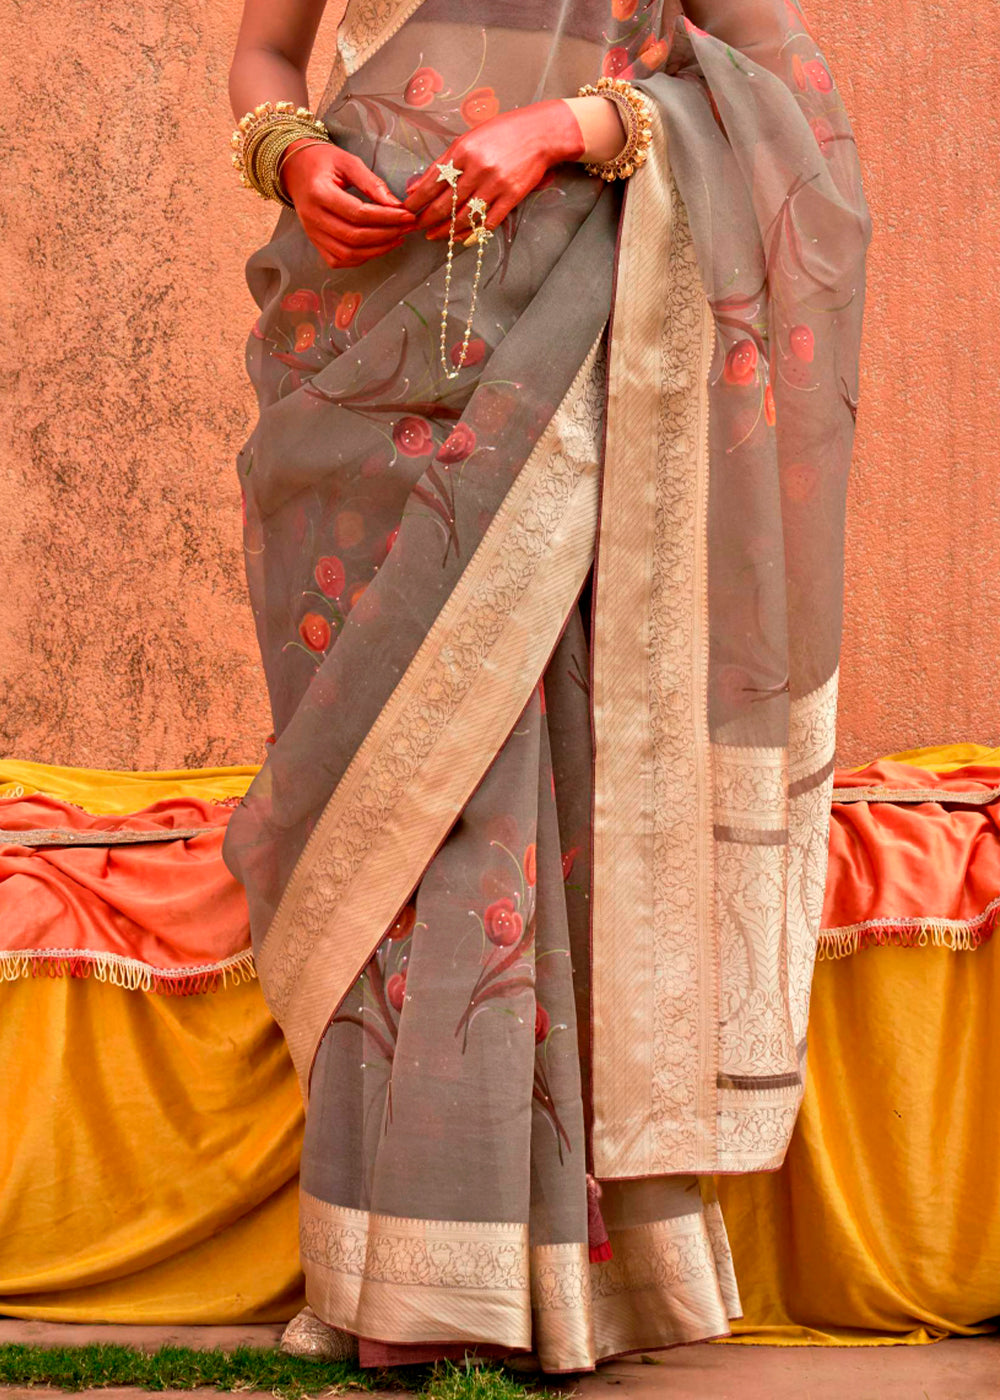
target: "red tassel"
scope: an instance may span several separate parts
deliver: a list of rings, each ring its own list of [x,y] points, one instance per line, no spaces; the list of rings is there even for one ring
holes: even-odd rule
[[[596,1179],[588,1173],[586,1180],[588,1203],[588,1233],[589,1255],[590,1263],[606,1262],[613,1257],[612,1247],[600,1208],[601,1188]]]

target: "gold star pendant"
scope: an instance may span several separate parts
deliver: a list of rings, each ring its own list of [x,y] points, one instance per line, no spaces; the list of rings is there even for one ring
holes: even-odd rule
[[[462,171],[456,167],[450,160],[447,164],[438,163],[438,168],[440,173],[438,177],[438,181],[445,181],[450,187],[455,188]]]
[[[472,197],[469,201],[469,209],[472,214],[481,216],[485,216],[488,207],[486,201],[480,197]]]

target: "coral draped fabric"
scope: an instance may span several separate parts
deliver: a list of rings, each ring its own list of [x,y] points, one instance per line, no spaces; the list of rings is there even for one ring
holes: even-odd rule
[[[163,992],[187,993],[213,988],[229,977],[253,976],[245,896],[222,863],[221,848],[235,787],[243,790],[253,770],[230,770],[221,774],[154,775],[104,774],[86,772],[26,764],[4,764],[0,778],[0,978],[65,972]],[[131,805],[152,794],[153,803],[134,811]],[[21,781],[11,781],[15,769]]]

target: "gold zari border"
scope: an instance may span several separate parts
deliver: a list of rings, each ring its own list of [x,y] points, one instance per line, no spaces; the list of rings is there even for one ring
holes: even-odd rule
[[[609,1262],[590,1264],[586,1243],[529,1246],[527,1226],[482,1222],[456,1222],[403,1219],[334,1206],[301,1192],[302,1255],[309,1303],[325,1322],[364,1337],[391,1343],[476,1342],[522,1349],[533,1347],[547,1373],[592,1369],[601,1359],[649,1347],[663,1347],[726,1333],[740,1309],[721,1212],[709,1202],[703,1211],[610,1232],[613,1256]]]
[[[665,133],[657,111],[647,163],[629,182],[621,234],[609,367],[608,415],[597,566],[593,674],[595,769],[593,927],[593,1056],[595,1173],[600,1177],[636,1176],[683,1170],[714,1158],[717,1021],[713,937],[711,781],[707,713],[708,617],[707,591],[708,371],[715,340],[715,324],[700,281],[685,210],[669,167]]]

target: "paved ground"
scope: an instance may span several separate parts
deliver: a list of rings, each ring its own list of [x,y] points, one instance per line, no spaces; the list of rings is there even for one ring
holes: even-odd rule
[[[166,1345],[202,1350],[220,1349],[231,1350],[241,1345],[265,1348],[276,1346],[284,1329],[284,1324],[235,1326],[132,1326],[125,1324],[93,1324],[59,1323],[0,1319],[0,1344],[11,1343],[51,1347],[82,1346],[94,1343],[123,1344],[151,1353]]]
[[[703,1344],[660,1353],[645,1363],[609,1363],[596,1373],[560,1386],[583,1400],[1000,1400],[1000,1335],[973,1339],[955,1339],[929,1346],[887,1346],[850,1348],[726,1346]],[[205,1327],[143,1328],[0,1321],[0,1341],[52,1346],[80,1345],[96,1341],[121,1342],[153,1351],[166,1343],[198,1348],[275,1345],[281,1327],[209,1328]],[[13,1397],[65,1399],[65,1391],[0,1387],[0,1398]],[[125,1389],[108,1389],[87,1393],[100,1400],[148,1400],[148,1393]],[[220,1400],[218,1391],[158,1392],[166,1400]],[[238,1400],[271,1400],[244,1391]]]

